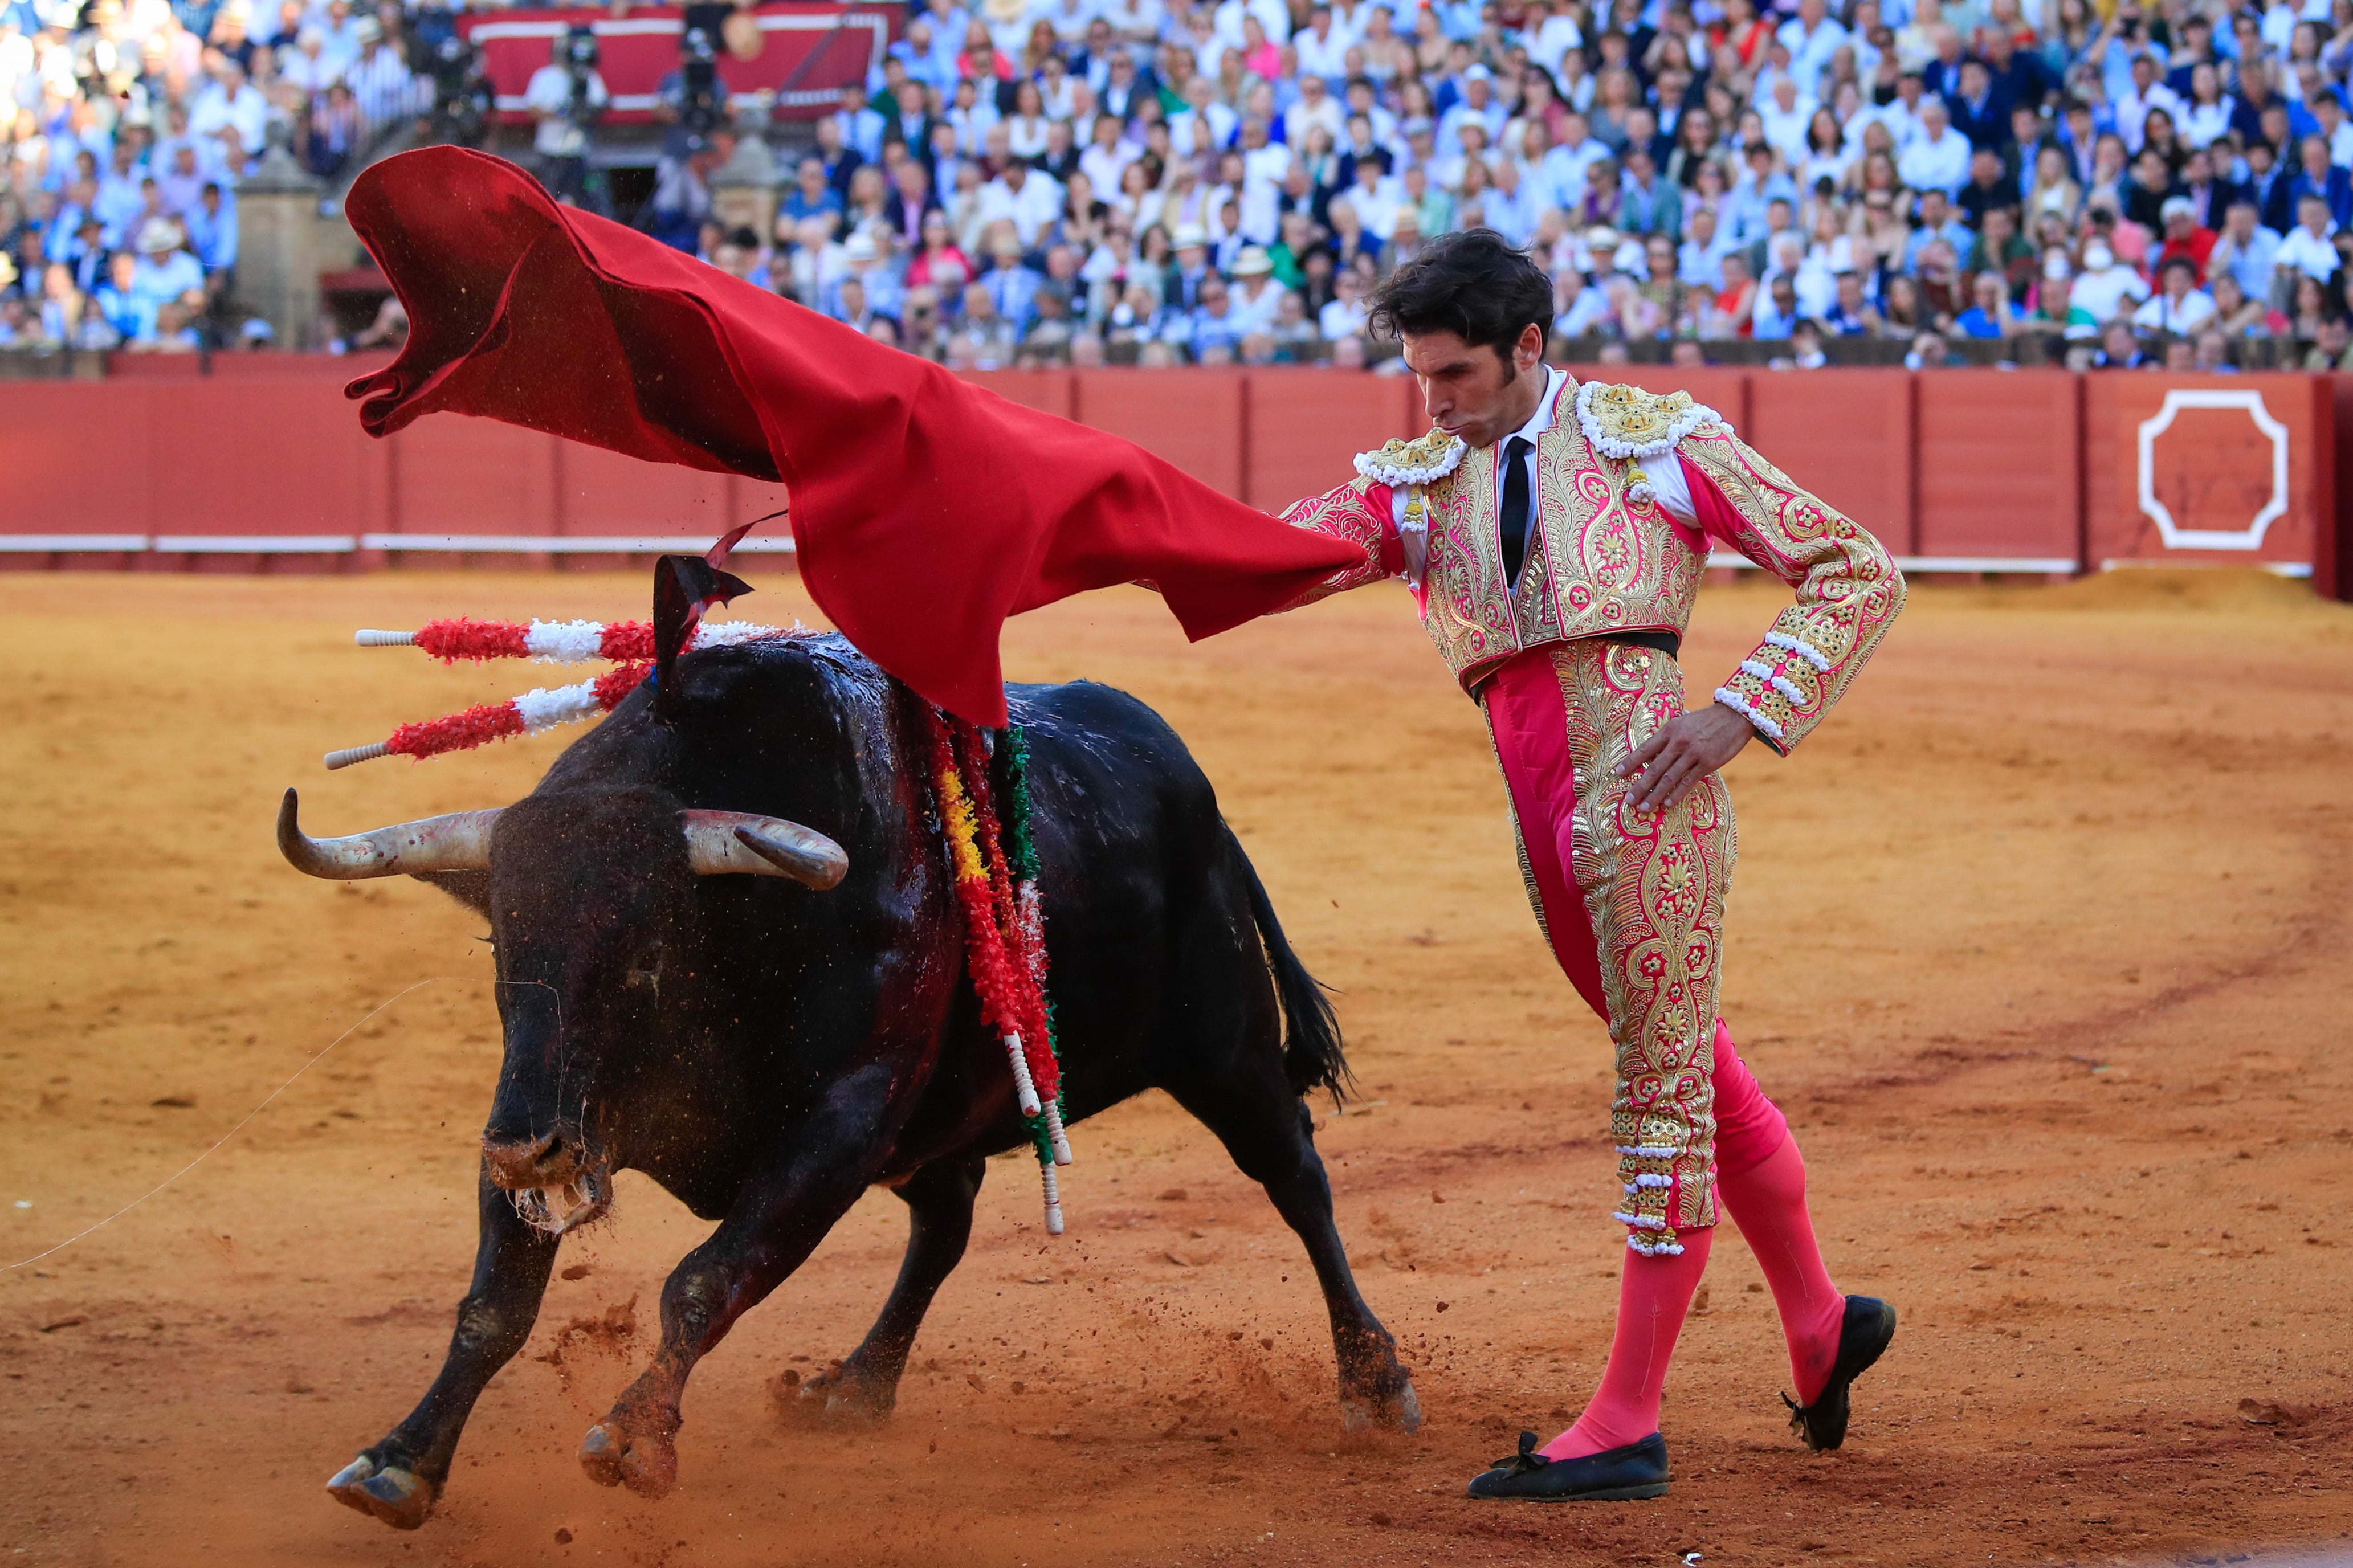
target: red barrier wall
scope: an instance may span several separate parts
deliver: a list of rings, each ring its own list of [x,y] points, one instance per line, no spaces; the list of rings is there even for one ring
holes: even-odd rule
[[[1746,424],[1738,427],[1744,437],[1795,480],[1853,518],[1898,554],[1915,554],[1913,374],[1900,370],[1854,369],[1833,373],[1760,372],[1749,377]]]
[[[2339,494],[2336,443],[2353,439],[2353,376],[2274,374],[2214,377],[1989,371],[1783,373],[1626,366],[1612,370],[1654,390],[1689,389],[1797,479],[1877,531],[1917,569],[2052,571],[2055,563],[2171,562],[2310,568],[2322,593],[2346,594],[2353,495]],[[198,540],[305,536],[303,546],[367,562],[360,536],[485,535],[527,550],[535,539],[700,539],[786,504],[783,486],[638,461],[488,421],[437,415],[383,442],[364,437],[341,387],[370,363],[287,355],[221,356],[208,378],[193,358],[129,357],[130,374],[98,382],[0,382],[0,563],[91,564],[81,552],[147,542],[146,557],[185,555]],[[1349,479],[1353,454],[1424,427],[1425,412],[1412,378],[1287,367],[1261,370],[994,372],[970,377],[1004,397],[1132,439],[1227,493],[1271,510]]]
[[[2063,561],[2079,560],[2082,439],[2079,391],[2083,378],[2062,370],[1924,375],[1916,379],[1915,416],[1917,509],[1914,554],[1953,559],[2038,557]]]
[[[1410,426],[1408,394],[1415,385],[1408,377],[1356,375],[1342,377],[1314,368],[1250,372],[1247,423],[1247,468],[1240,495],[1251,504],[1278,512],[1296,500],[1330,489],[1354,477],[1353,458],[1397,437],[1420,433]],[[1410,414],[1420,415],[1419,390],[1413,391]]]
[[[2227,376],[2107,376],[2088,378],[2084,391],[2087,458],[2085,564],[2093,569],[2118,561],[2166,560],[2205,564],[2313,563],[2322,513],[2334,520],[2336,498],[2319,493],[2321,445],[2333,442],[2334,390],[2328,378],[2283,374]]]
[[[1240,373],[1212,369],[1185,372],[1182,382],[1169,382],[1167,370],[1103,369],[1073,373],[1077,385],[1073,416],[1082,423],[1130,440],[1230,496],[1241,496],[1248,460],[1246,426],[1248,378]]]

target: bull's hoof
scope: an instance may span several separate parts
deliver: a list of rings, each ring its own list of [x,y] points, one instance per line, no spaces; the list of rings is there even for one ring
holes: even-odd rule
[[[1344,1426],[1351,1433],[1380,1429],[1411,1433],[1418,1431],[1423,1419],[1420,1403],[1409,1377],[1400,1375],[1393,1390],[1384,1394],[1343,1395],[1342,1404]]]
[[[773,1389],[778,1415],[797,1425],[869,1426],[887,1421],[895,1409],[897,1382],[860,1373],[847,1364],[812,1377],[793,1387],[779,1380]]]
[[[661,1499],[676,1487],[677,1461],[673,1441],[666,1436],[633,1433],[611,1416],[590,1428],[581,1446],[578,1458],[588,1478],[605,1486],[622,1486],[648,1499]]]
[[[327,1484],[327,1491],[337,1500],[398,1530],[418,1529],[431,1514],[438,1492],[433,1483],[411,1471],[396,1467],[378,1468],[374,1461],[362,1455],[333,1476]]]

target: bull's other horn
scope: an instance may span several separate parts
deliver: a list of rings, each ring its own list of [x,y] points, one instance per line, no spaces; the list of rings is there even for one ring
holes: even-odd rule
[[[283,796],[277,824],[277,842],[282,855],[295,868],[316,878],[343,880],[372,879],[395,875],[487,869],[491,835],[500,809],[454,813],[404,823],[350,837],[314,840],[302,833],[298,824],[298,792],[290,787]]]
[[[699,875],[738,873],[786,877],[819,890],[830,889],[842,880],[848,869],[847,855],[835,840],[790,820],[754,814],[690,808],[681,814],[692,868]]]

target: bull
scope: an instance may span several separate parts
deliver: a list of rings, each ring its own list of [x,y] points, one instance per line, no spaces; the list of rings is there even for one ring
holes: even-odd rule
[[[925,1310],[965,1251],[987,1156],[1029,1144],[1008,1060],[965,979],[962,928],[923,763],[921,701],[838,637],[794,636],[665,657],[660,669],[510,807],[426,819],[342,839],[305,837],[289,789],[278,820],[280,848],[300,870],[334,879],[407,874],[435,883],[488,918],[504,1054],[481,1144],[477,1258],[442,1367],[413,1412],[328,1482],[332,1497],[397,1529],[421,1526],[443,1492],[470,1407],[532,1331],[562,1237],[608,1213],[615,1171],[639,1170],[717,1228],[667,1277],[653,1363],[586,1434],[578,1457],[592,1479],[659,1498],[675,1485],[682,1393],[696,1363],[804,1260],[865,1189],[881,1184],[907,1204],[910,1237],[897,1279],[870,1331],[838,1367],[801,1385],[804,1408],[843,1419],[886,1417]],[[1304,1097],[1346,1083],[1342,1042],[1328,1002],[1286,941],[1263,888],[1179,737],[1145,704],[1109,687],[1083,682],[1009,689],[1009,709],[1029,737],[1032,816],[1070,1121],[1158,1087],[1211,1130],[1303,1241],[1330,1317],[1345,1421],[1410,1430],[1421,1417],[1409,1374],[1351,1275]]]

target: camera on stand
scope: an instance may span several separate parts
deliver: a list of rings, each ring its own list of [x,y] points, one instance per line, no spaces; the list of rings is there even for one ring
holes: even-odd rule
[[[592,79],[601,59],[601,46],[592,28],[584,24],[568,27],[560,51],[562,61],[570,75],[570,95],[565,117],[584,131],[594,125],[603,115],[605,105],[596,100]]]
[[[481,66],[479,49],[456,29],[450,13],[430,8],[419,13],[419,25],[412,44],[412,71],[426,78],[431,86],[431,107],[428,112],[427,137],[430,142],[472,147],[480,144],[493,108],[494,91]]]
[[[700,27],[688,29],[682,40],[681,89],[679,124],[690,135],[704,136],[720,127],[723,120],[716,54],[710,34]]]

